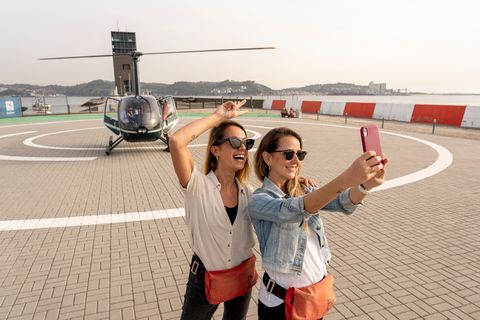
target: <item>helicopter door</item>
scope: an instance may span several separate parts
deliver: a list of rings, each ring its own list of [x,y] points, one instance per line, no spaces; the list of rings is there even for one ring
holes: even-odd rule
[[[105,103],[104,114],[104,122],[105,126],[111,130],[113,132],[118,135],[120,134],[118,118],[118,108],[120,100],[113,98],[108,98]]]
[[[166,136],[169,132],[178,122],[179,121],[176,106],[174,100],[172,96],[167,96],[159,99],[161,110],[163,123],[162,128],[163,126],[163,132]]]

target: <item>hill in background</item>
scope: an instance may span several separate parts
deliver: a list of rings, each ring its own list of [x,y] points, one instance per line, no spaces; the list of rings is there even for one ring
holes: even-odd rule
[[[254,81],[234,81],[226,80],[221,82],[176,82],[172,84],[154,83],[141,83],[140,87],[143,93],[147,91],[153,95],[167,95],[169,94],[177,96],[205,96],[235,94],[250,95],[274,94],[276,91],[263,85],[255,83]],[[88,83],[84,83],[72,86],[64,86],[54,85],[42,86],[26,84],[16,84],[10,85],[4,84],[0,84],[0,96],[24,96],[37,95],[52,96],[56,95],[77,96],[109,96],[113,95],[115,86],[113,81],[95,80]]]
[[[205,96],[252,95],[289,95],[293,94],[304,95],[361,95],[372,94],[367,85],[363,86],[347,83],[325,84],[318,84],[295,88],[287,88],[280,90],[275,90],[254,81],[236,81],[227,80],[220,82],[176,82],[172,84],[154,83],[141,83],[141,88],[142,92],[148,91],[150,94],[158,96],[170,94],[174,96]],[[0,84],[0,96],[18,96],[22,97],[34,95],[55,96],[55,95],[76,96],[94,96],[103,97],[113,95],[114,89],[114,81],[95,80],[88,83],[84,83],[72,86],[63,86],[55,85],[41,86],[26,84],[16,84],[10,85],[4,84]],[[392,90],[386,90],[384,94],[397,94]]]

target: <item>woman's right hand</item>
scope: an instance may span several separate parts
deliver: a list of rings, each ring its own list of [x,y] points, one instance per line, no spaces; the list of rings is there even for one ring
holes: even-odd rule
[[[249,110],[239,111],[238,110],[239,108],[243,106],[246,102],[246,100],[244,100],[239,103],[236,103],[232,101],[228,101],[222,104],[214,113],[219,116],[222,120],[222,121],[231,119],[235,117],[243,115],[249,112],[247,111]]]
[[[382,158],[376,155],[375,151],[367,151],[357,158],[353,163],[343,174],[345,175],[345,179],[347,179],[348,187],[356,186],[376,176],[377,172],[383,169]]]

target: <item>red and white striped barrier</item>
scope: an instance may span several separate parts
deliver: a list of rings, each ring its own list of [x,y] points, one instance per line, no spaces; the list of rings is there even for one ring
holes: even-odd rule
[[[353,117],[379,119],[391,120],[422,123],[432,123],[436,120],[436,124],[466,127],[473,128],[480,128],[480,106],[444,105],[412,104],[384,103],[346,102],[318,101],[278,100],[264,100],[263,105],[263,109],[272,110],[281,110],[286,107],[296,110],[301,109],[303,113],[308,113],[344,116],[347,115]]]

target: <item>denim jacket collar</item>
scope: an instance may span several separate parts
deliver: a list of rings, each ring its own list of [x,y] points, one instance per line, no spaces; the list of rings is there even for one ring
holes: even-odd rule
[[[289,196],[284,193],[272,180],[267,177],[265,177],[263,181],[263,183],[262,188],[266,189],[272,192],[278,196],[282,198],[289,198]]]

